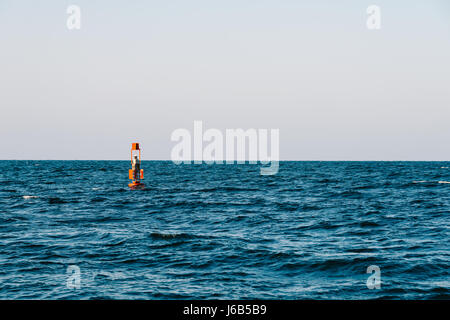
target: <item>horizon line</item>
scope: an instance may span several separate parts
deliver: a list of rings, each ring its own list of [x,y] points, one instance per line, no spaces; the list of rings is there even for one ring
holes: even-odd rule
[[[285,159],[281,160],[278,160],[278,162],[450,162],[450,160],[395,160],[355,160],[334,159],[330,160],[330,159],[325,160],[317,159]],[[0,159],[0,161],[130,161],[130,159]],[[173,160],[167,159],[148,159],[144,160],[141,160],[142,162],[147,161],[156,161],[173,162]],[[218,160],[224,163],[218,163],[214,162],[213,164],[227,164],[225,159],[223,160]],[[199,164],[194,162],[195,160],[191,159],[192,164]],[[234,160],[233,164],[237,164],[238,160]],[[245,164],[249,164],[249,160],[245,160]],[[206,164],[203,159],[201,164]],[[258,159],[256,164],[260,164]]]

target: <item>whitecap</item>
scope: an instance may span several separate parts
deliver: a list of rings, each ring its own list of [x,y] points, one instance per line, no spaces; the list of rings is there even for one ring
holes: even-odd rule
[[[24,195],[23,198],[25,199],[38,198],[38,196],[30,195]]]
[[[448,181],[440,181],[437,183],[444,184],[450,184],[450,182]]]

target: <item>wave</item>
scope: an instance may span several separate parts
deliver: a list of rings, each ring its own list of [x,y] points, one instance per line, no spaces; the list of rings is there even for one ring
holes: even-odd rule
[[[90,201],[94,203],[97,202],[103,202],[107,200],[106,198],[102,197],[96,197],[90,200]]]
[[[24,195],[23,198],[26,199],[31,199],[38,198],[38,196],[32,195]]]
[[[450,292],[441,288],[448,288],[447,221],[448,171],[440,168],[448,163],[360,163],[356,164],[291,162],[276,175],[269,178],[223,166],[202,171],[186,166],[163,165],[159,162],[144,163],[147,174],[146,186],[152,185],[143,192],[129,191],[127,178],[128,162],[62,162],[41,162],[39,167],[22,168],[24,174],[16,176],[10,165],[4,166],[0,179],[0,250],[5,261],[1,268],[6,275],[20,269],[23,277],[29,281],[0,285],[0,296],[46,299],[71,298],[147,298],[155,295],[192,298],[234,298],[244,297],[286,299],[310,298],[357,299],[364,295],[367,266],[380,265],[382,275],[389,275],[389,289],[367,292],[369,298],[387,296],[397,299],[446,298]],[[68,264],[79,264],[86,290],[68,291],[64,283]],[[294,279],[304,279],[308,290],[291,290],[299,283]],[[61,166],[74,176],[70,177],[60,173],[52,174],[53,168]],[[116,272],[123,272],[127,277],[114,282]],[[427,283],[418,281],[411,283],[411,279],[426,279]],[[395,170],[400,173],[395,177],[388,175]],[[42,286],[42,281],[48,281],[48,290]],[[5,184],[1,180],[11,180],[13,176],[15,180]]]
[[[58,197],[51,197],[49,198],[48,199],[48,203],[51,204],[63,204],[68,202]]]
[[[176,239],[190,239],[194,237],[193,235],[185,233],[167,233],[155,232],[151,232],[149,236],[154,239],[161,239],[165,240]]]
[[[450,181],[429,181],[422,180],[418,181],[414,181],[411,183],[418,184],[426,183],[431,185],[436,184],[450,184]]]

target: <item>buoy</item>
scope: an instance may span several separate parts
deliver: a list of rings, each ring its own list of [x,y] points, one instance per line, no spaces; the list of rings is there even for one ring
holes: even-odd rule
[[[139,144],[140,143],[132,143],[131,154],[131,163],[132,169],[129,169],[129,177],[132,181],[133,182],[129,184],[130,189],[136,190],[137,189],[144,189],[145,185],[140,181],[144,179],[144,172],[142,168],[141,170],[141,150]]]

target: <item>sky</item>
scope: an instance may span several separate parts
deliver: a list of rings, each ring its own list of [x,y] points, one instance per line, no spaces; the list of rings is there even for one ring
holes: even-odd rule
[[[65,160],[100,159],[128,159],[131,142],[140,142],[145,160],[169,159],[175,143],[170,140],[171,133],[178,128],[193,130],[194,120],[202,120],[204,128],[231,129],[235,128],[280,129],[280,159],[286,160],[450,160],[450,2],[446,0],[344,0],[340,1],[260,0],[192,0],[144,1],[78,0],[64,1],[0,0],[0,159],[61,159]],[[368,30],[366,9],[370,4],[381,7],[381,30]],[[69,30],[66,25],[68,5],[78,5],[81,10],[81,30]]]

